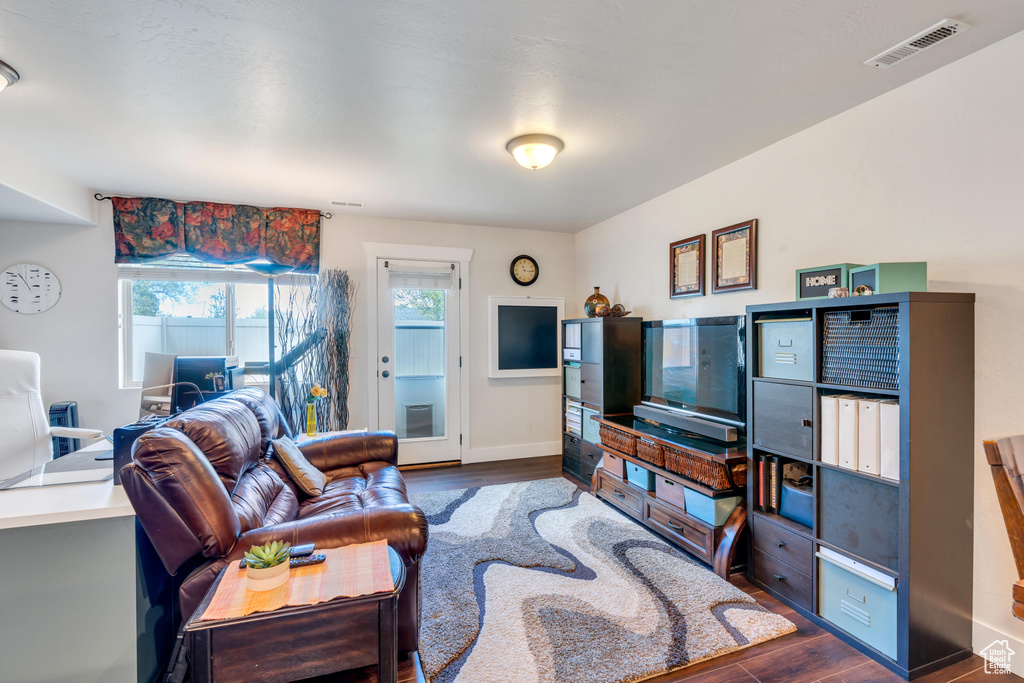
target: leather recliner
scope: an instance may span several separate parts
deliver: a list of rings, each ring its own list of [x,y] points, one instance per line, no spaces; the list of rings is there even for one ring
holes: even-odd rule
[[[296,545],[314,542],[321,549],[385,538],[404,561],[408,575],[398,603],[399,652],[417,650],[421,598],[419,560],[427,545],[427,522],[421,510],[409,503],[403,478],[397,468],[397,439],[393,432],[327,434],[298,444],[310,463],[328,475],[329,481],[321,495],[308,498],[293,482],[275,458],[269,458],[270,441],[290,434],[277,404],[264,391],[250,387],[200,405],[140,437],[133,446],[133,462],[121,469],[121,481],[139,519],[168,572],[174,574],[197,557],[204,561],[182,582],[179,592],[182,618],[188,620],[223,567],[239,561],[250,546],[281,539]]]

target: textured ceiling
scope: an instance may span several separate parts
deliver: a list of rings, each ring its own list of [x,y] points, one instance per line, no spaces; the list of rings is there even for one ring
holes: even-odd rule
[[[0,94],[0,138],[88,187],[107,193],[306,207],[365,215],[574,232],[594,224],[1023,29],[1024,4],[1015,0],[687,0],[433,0],[285,1],[0,0],[0,57],[22,72],[22,82]],[[947,16],[973,24],[973,29],[890,70],[872,69],[861,62]],[[562,137],[566,148],[549,168],[532,173],[517,166],[504,148],[510,137],[537,131]],[[365,209],[332,209],[331,200],[364,201]]]

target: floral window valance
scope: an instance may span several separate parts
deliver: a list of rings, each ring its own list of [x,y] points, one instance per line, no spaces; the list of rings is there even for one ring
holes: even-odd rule
[[[116,244],[115,263],[140,263],[163,258],[175,254],[187,254],[204,261],[229,264],[246,262],[262,259],[306,272],[317,272],[319,268],[320,236],[320,213],[316,210],[281,208],[261,208],[252,206],[194,202],[183,203],[163,199],[111,197],[114,209],[113,220]]]

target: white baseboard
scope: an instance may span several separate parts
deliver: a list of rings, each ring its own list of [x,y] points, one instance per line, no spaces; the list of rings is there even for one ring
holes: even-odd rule
[[[975,653],[983,657],[982,651],[997,641],[1005,640],[1010,648],[1015,653],[1010,660],[1010,668],[1014,674],[1024,677],[1024,642],[976,620],[973,623],[972,645]]]
[[[562,441],[548,442],[479,448],[472,448],[467,451],[463,464],[548,456],[562,453]]]

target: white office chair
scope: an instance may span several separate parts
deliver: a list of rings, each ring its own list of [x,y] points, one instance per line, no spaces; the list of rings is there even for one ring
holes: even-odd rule
[[[20,351],[0,350],[0,481],[25,472],[52,460],[52,437],[100,439],[105,437],[101,430],[49,426],[40,391],[40,357],[36,353]]]

